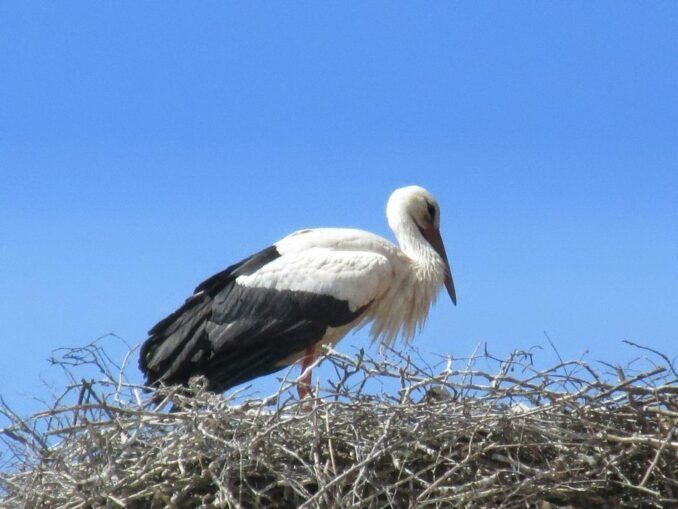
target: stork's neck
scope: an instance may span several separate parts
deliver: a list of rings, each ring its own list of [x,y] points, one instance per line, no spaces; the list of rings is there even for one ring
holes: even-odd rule
[[[446,267],[444,262],[441,257],[424,237],[414,221],[409,216],[401,215],[394,221],[389,218],[390,225],[398,241],[400,248],[411,260],[413,268],[419,282],[424,283],[428,286],[431,285],[436,289],[444,282]]]
[[[403,339],[409,340],[424,323],[430,306],[435,300],[439,289],[444,283],[446,271],[445,263],[425,238],[409,215],[397,213],[393,208],[389,207],[387,214],[390,225],[407,260],[409,270],[396,271],[398,278],[391,287],[391,291],[385,296],[373,310],[374,322],[371,332],[374,338],[379,337],[385,344],[389,344],[400,334]]]

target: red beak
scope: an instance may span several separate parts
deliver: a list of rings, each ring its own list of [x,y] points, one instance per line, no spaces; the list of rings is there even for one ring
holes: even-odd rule
[[[442,238],[438,229],[433,227],[421,230],[423,235],[430,244],[443,260],[446,268],[446,273],[444,282],[453,304],[456,305],[457,301],[455,289],[450,266]]]

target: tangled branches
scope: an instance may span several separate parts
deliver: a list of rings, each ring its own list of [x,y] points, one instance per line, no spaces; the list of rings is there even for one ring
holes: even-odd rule
[[[678,505],[678,377],[670,360],[655,352],[659,361],[641,372],[616,368],[613,377],[582,362],[563,362],[547,370],[536,370],[528,353],[517,352],[502,361],[486,353],[463,360],[449,359],[436,371],[396,352],[375,360],[360,352],[355,358],[330,351],[326,358],[336,372],[334,380],[311,400],[299,401],[287,390],[295,383],[284,381],[278,393],[255,401],[236,394],[223,397],[201,391],[199,380],[190,390],[162,389],[154,399],[114,371],[104,353],[95,346],[68,355],[98,365],[103,372],[103,381],[73,381],[68,393],[76,400],[59,399],[54,406],[24,421],[3,405],[1,410],[12,423],[0,432],[6,446],[5,473],[0,473],[0,506],[33,508],[156,507],[419,507],[512,508],[665,507]]]

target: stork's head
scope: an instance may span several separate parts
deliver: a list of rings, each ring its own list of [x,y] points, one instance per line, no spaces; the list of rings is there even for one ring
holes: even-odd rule
[[[439,229],[440,223],[440,208],[436,200],[430,192],[419,186],[414,185],[396,189],[390,197],[387,206],[386,213],[389,224],[399,238],[402,245],[403,239],[399,236],[399,232],[407,232],[413,224],[423,238],[441,258],[445,266],[446,272],[444,282],[452,302],[456,305],[456,295],[450,266]]]

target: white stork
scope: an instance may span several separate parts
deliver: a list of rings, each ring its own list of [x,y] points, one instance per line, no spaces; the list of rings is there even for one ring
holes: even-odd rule
[[[386,212],[388,222],[399,242],[400,248],[372,233],[355,229],[323,228],[298,231],[204,281],[180,308],[153,327],[140,351],[140,365],[148,384],[186,384],[193,375],[204,375],[209,390],[220,392],[257,377],[273,373],[302,359],[302,373],[311,364],[323,344],[334,345],[351,330],[371,322],[371,338],[389,345],[398,335],[408,341],[423,324],[440,288],[445,285],[454,304],[456,299],[451,270],[439,231],[440,209],[434,197],[421,186],[409,186],[395,190],[388,201]],[[310,369],[298,386],[299,395],[303,398],[309,390],[311,378]]]

